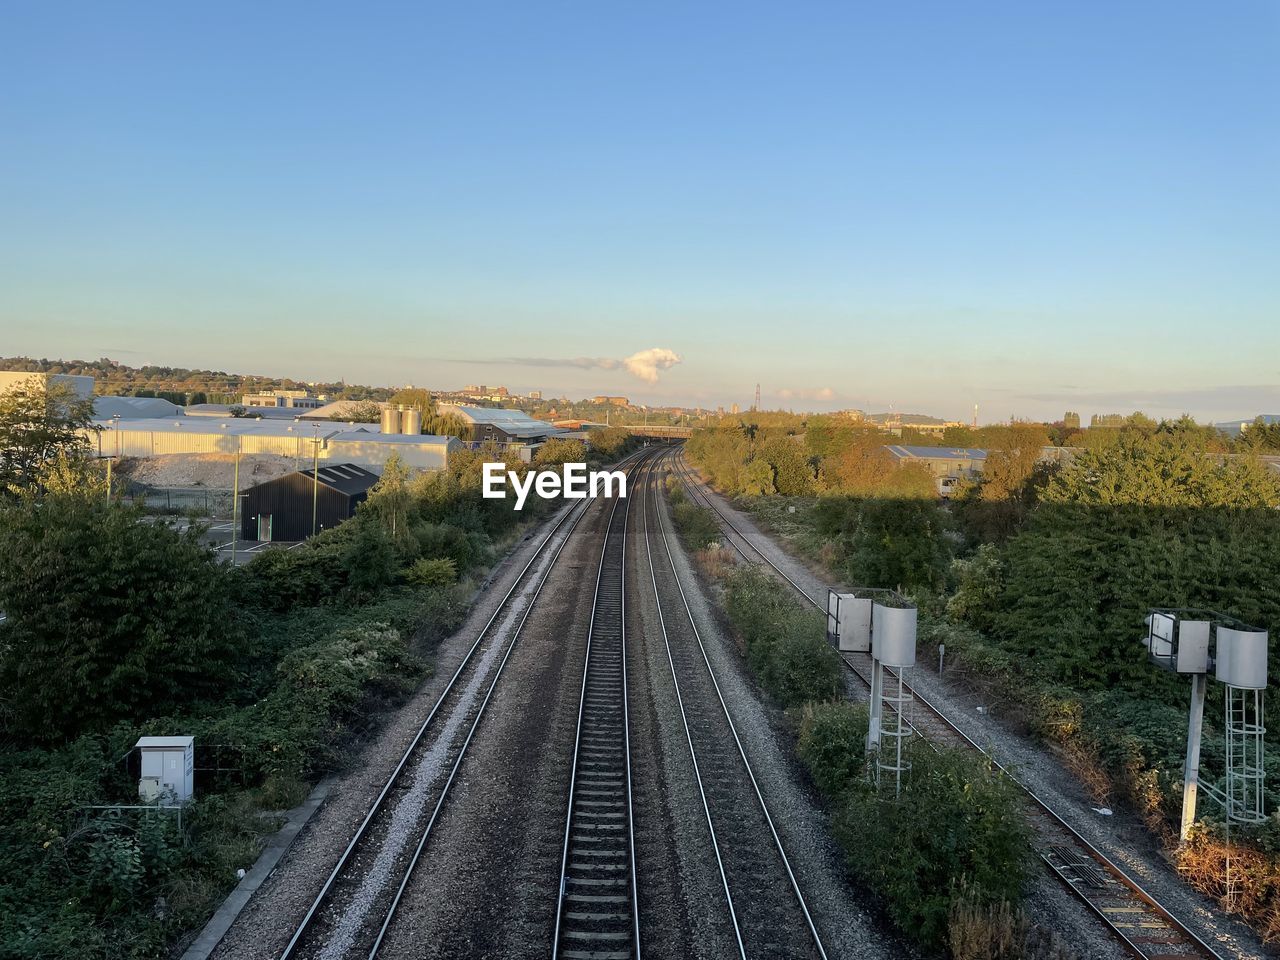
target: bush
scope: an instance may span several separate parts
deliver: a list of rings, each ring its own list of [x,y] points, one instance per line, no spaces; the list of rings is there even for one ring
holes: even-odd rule
[[[53,743],[127,719],[137,719],[186,705],[193,699],[219,693],[230,682],[245,641],[245,626],[232,601],[230,574],[200,541],[197,527],[181,533],[163,523],[142,523],[136,510],[100,499],[71,494],[24,501],[0,509],[0,608],[8,614],[0,647],[0,684],[5,692],[5,726],[27,738]]]
[[[963,621],[980,630],[989,630],[992,626],[1003,583],[1003,572],[999,550],[993,544],[982,544],[970,558],[953,560],[950,573],[957,583],[956,590],[946,603],[947,614],[957,620]]]
[[[829,801],[838,800],[865,775],[865,745],[868,728],[868,712],[865,706],[842,702],[806,705],[800,716],[797,739],[797,752],[817,787]]]
[[[960,900],[976,909],[1020,901],[1030,862],[1029,832],[1016,786],[983,758],[966,751],[945,748],[935,753],[928,745],[917,743],[909,751],[912,767],[905,776],[898,800],[882,798],[870,785],[858,784],[846,791],[835,821],[835,832],[852,872],[876,892],[897,928],[929,947],[939,948],[947,942],[953,909]]]
[[[795,707],[810,701],[825,701],[835,696],[841,688],[843,678],[839,655],[826,643],[823,619],[816,613],[803,608],[772,578],[753,565],[734,569],[725,579],[725,607],[731,623],[743,642],[748,663],[760,684],[784,707]]]
[[[405,579],[412,584],[428,587],[449,585],[457,580],[457,566],[455,560],[447,558],[422,558],[416,561],[405,573]]]
[[[718,543],[722,536],[721,529],[712,512],[689,501],[682,501],[674,505],[672,509],[673,522],[687,548],[691,550],[700,550],[713,543]]]

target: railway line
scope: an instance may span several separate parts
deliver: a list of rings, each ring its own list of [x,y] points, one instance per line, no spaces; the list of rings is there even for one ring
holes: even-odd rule
[[[1029,801],[1027,809],[1037,838],[1037,851],[1047,865],[1087,906],[1100,923],[1132,956],[1149,960],[1223,960],[1221,955],[1074,828],[1067,821],[909,684],[903,686],[921,710],[906,718],[917,735],[931,744],[949,743],[978,751],[1022,789]],[[775,563],[721,510],[685,461],[681,450],[669,460],[691,499],[711,510],[724,532],[726,542],[746,562],[764,564],[825,616],[825,598],[815,598]],[[870,689],[870,658],[867,654],[841,654],[846,668]]]
[[[592,508],[592,500],[565,510],[544,537],[480,631],[416,733],[280,955],[280,960],[333,960],[353,956],[376,957],[397,914],[403,895],[421,859],[468,750],[530,613],[575,530]],[[643,454],[628,461],[632,468],[652,454]]]
[[[648,576],[689,755],[733,931],[737,953],[742,958],[826,958],[826,951],[724,698],[676,570],[661,509],[650,509],[656,477],[651,468],[642,475],[642,528]]]
[[[613,501],[596,579],[586,651],[570,781],[552,958],[566,960],[639,960],[641,953],[633,813],[627,666],[625,580],[627,522],[631,500]]]

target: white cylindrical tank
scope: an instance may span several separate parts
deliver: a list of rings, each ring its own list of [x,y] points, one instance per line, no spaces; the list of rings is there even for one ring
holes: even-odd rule
[[[1266,631],[1245,631],[1219,626],[1217,630],[1216,678],[1220,681],[1234,687],[1246,689],[1264,689],[1267,685],[1267,653],[1268,635]]]
[[[422,414],[420,410],[413,407],[403,409],[401,416],[401,433],[408,435],[420,435],[422,432]]]
[[[391,435],[400,433],[400,422],[401,418],[399,409],[391,407],[385,407],[381,413],[381,433]]]
[[[872,656],[884,665],[898,668],[914,666],[916,660],[917,609],[913,607],[889,607],[875,602],[872,615]]]

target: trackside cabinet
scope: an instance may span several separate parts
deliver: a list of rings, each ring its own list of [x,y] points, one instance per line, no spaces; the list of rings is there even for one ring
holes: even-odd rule
[[[139,786],[139,798],[145,802],[159,801],[161,805],[182,805],[190,801],[193,795],[194,752],[194,738],[190,736],[143,736],[135,744],[141,755],[141,772]]]

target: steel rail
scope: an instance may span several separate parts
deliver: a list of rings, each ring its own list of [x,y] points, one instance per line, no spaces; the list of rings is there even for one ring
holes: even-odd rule
[[[314,920],[333,888],[344,872],[372,823],[381,812],[384,803],[418,749],[442,706],[452,693],[461,675],[471,666],[477,651],[522,584],[531,568],[543,557],[552,541],[565,523],[569,525],[520,621],[520,625],[513,634],[513,646],[527,615],[570,537],[587,511],[587,503],[565,509],[519,572],[455,670],[363,819],[281,954],[279,960],[289,960],[308,933]],[[639,455],[634,455],[620,464],[632,465]],[[387,925],[385,921],[377,942],[381,943]],[[376,946],[369,956],[374,956],[378,950]]]
[[[1020,788],[1038,809],[1132,894],[1204,956],[1213,960],[1225,960],[1222,956],[1143,888],[1110,858],[1082,835],[1042,798],[1033,791],[983,747],[948,718],[931,701],[905,682],[904,687],[953,736],[959,737],[965,746],[977,751]],[[1089,907],[1134,956],[1148,960],[1152,958],[1190,956],[1146,951],[1097,905],[1056,865],[1044,855],[1049,866]],[[707,507],[713,511],[723,526],[727,527],[763,561],[822,613],[825,608],[789,576],[745,535],[705,492],[698,488],[696,494]],[[673,456],[678,474],[687,489],[697,488],[702,482],[692,474],[680,451]],[[842,663],[869,687],[869,680],[846,657],[841,656]],[[934,739],[926,737],[908,720],[913,731],[928,743]],[[737,544],[732,544],[744,559],[749,559]],[[1152,946],[1168,946],[1166,941]]]
[[[684,610],[697,643],[700,654],[758,805],[767,826],[818,955],[826,960],[827,954],[801,888],[741,740],[708,656],[704,642],[677,572],[661,508],[655,510],[658,530]],[[643,509],[646,550],[657,609],[682,719],[694,764],[694,768],[717,855],[731,911],[734,915],[734,926],[741,955],[745,960],[746,954],[719,848],[701,777],[671,649],[652,555],[649,520],[650,484],[646,486]]]
[[[602,591],[611,546],[614,542],[614,522],[618,512],[618,502],[615,498],[606,527],[593,594],[584,661],[567,804],[552,954],[553,960],[561,956],[561,939],[567,937],[565,902],[571,882],[594,878],[572,877],[570,854],[575,826],[580,826],[574,812],[581,803],[607,804],[611,801],[588,801],[579,795],[579,764],[582,757],[584,727],[610,726],[607,721],[598,717],[594,708],[588,713],[588,700],[594,666],[597,680],[603,668],[593,658],[604,641],[597,642],[597,614],[601,608]],[[622,752],[624,779],[623,788],[625,807],[626,851],[629,867],[631,916],[628,951],[608,951],[606,938],[621,935],[610,931],[574,930],[573,934],[584,939],[606,940],[605,948],[597,952],[603,955],[619,954],[640,960],[639,910],[635,851],[629,728],[628,683],[626,667],[625,590],[626,528],[631,503],[628,497],[618,536],[618,614]],[[616,915],[600,914],[584,917],[588,920],[619,919]],[[642,476],[653,456],[647,456],[637,470]],[[584,952],[568,948],[563,956],[576,956]],[[592,734],[612,732],[593,729]],[[593,851],[603,856],[606,851]]]

